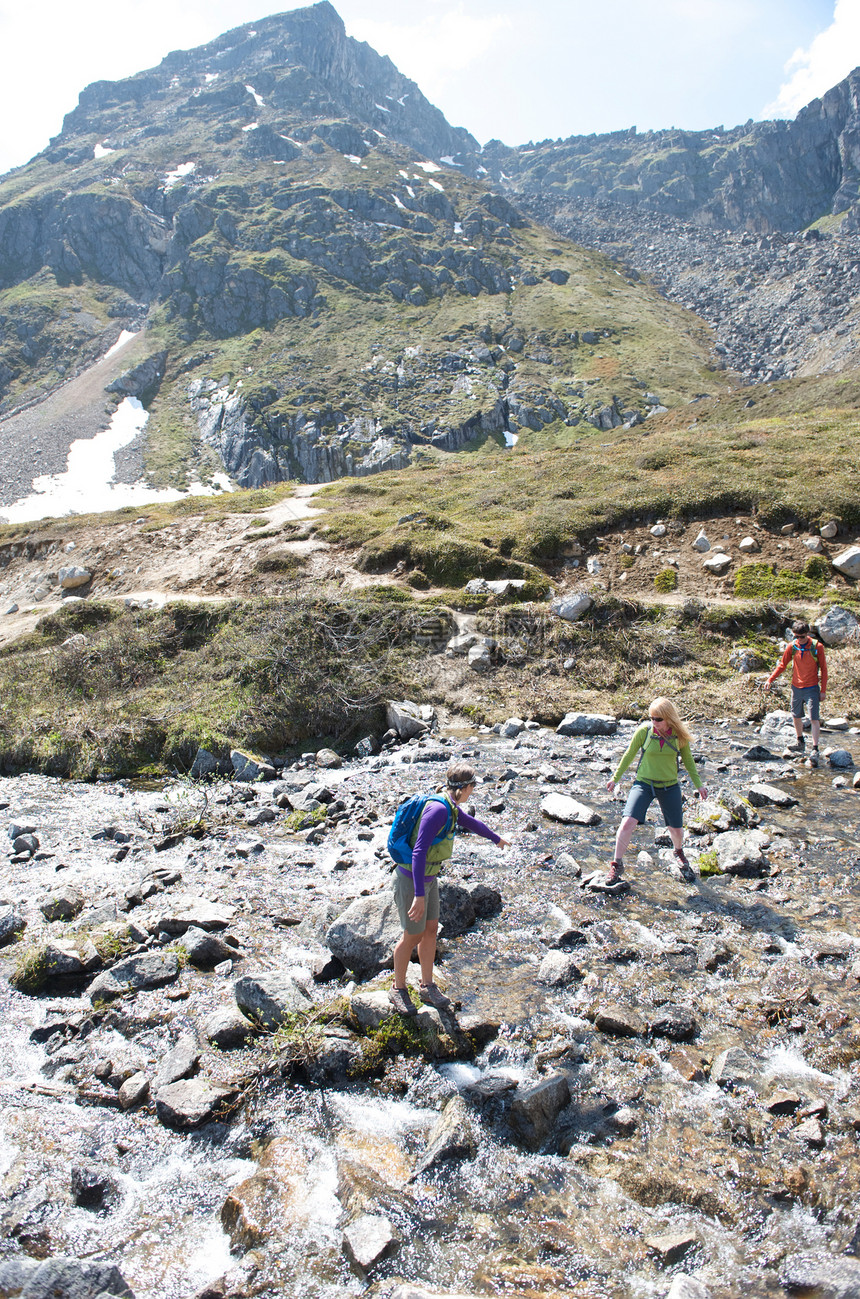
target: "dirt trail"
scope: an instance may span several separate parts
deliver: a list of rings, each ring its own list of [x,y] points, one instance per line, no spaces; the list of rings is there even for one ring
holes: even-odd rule
[[[134,520],[106,514],[84,528],[61,519],[35,526],[29,539],[44,542],[36,556],[12,555],[0,572],[0,647],[33,630],[39,618],[63,603],[57,577],[60,567],[76,563],[94,573],[93,581],[79,593],[99,599],[121,599],[157,607],[175,598],[215,602],[264,595],[283,595],[302,589],[354,590],[373,583],[402,582],[401,565],[388,574],[368,574],[356,568],[356,554],[331,545],[317,535],[316,526],[325,509],[313,501],[322,486],[298,484],[290,495],[256,512],[181,516],[162,523],[159,516],[143,514]],[[701,524],[671,524],[665,537],[655,538],[645,526],[622,533],[607,533],[588,546],[595,571],[588,571],[584,554],[576,567],[563,567],[552,578],[555,592],[583,589],[649,605],[680,606],[692,597],[704,607],[758,603],[738,599],[733,592],[738,565],[751,561],[798,571],[810,553],[801,534],[772,534],[748,518],[711,519],[704,524],[714,550],[725,549],[733,561],[723,577],[703,570],[705,556],[691,546]],[[654,578],[669,567],[677,574],[677,590],[658,593]],[[759,550],[746,557],[738,548],[741,538],[753,535]],[[451,593],[431,587],[423,595],[446,600]],[[471,630],[474,622],[468,615],[459,615],[459,630]],[[848,540],[841,538],[822,550],[840,549]],[[0,565],[7,557],[0,543]]]

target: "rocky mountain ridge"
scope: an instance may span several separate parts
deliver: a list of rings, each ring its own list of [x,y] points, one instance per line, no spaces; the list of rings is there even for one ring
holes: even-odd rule
[[[113,395],[141,395],[150,412],[145,459],[150,481],[176,484],[223,467],[244,487],[292,477],[315,481],[403,466],[419,448],[456,450],[477,438],[569,437],[582,421],[610,429],[741,380],[752,382],[853,364],[856,222],[852,213],[818,246],[728,230],[732,224],[779,231],[850,206],[856,196],[857,73],[789,123],[758,123],[728,132],[620,133],[509,149],[492,140],[482,151],[469,132],[453,127],[389,61],[349,37],[331,4],[322,3],[237,28],[200,49],[170,53],[158,67],[123,81],[89,85],[46,151],[0,181],[0,414],[31,404],[97,359],[125,328],[145,331],[149,354]],[[700,314],[717,336],[659,299],[660,295]],[[567,238],[620,261],[615,265],[566,243]],[[534,225],[522,209],[566,238]]]
[[[466,133],[455,131],[387,61],[349,39],[331,5],[321,4],[239,29],[200,49],[170,56],[152,73],[87,88],[48,150],[0,184],[0,398],[7,411],[51,388],[81,363],[84,328],[93,352],[143,320],[150,353],[120,386],[149,405],[147,470],[159,481],[181,482],[190,467],[203,476],[224,466],[241,486],[298,476],[313,481],[401,466],[417,447],[454,450],[477,438],[571,429],[589,419],[600,427],[645,419],[650,391],[669,405],[710,389],[710,337],[689,315],[671,308],[651,289],[535,225],[504,198],[454,165],[454,155],[477,147]]]
[[[721,126],[709,131],[662,130],[638,134],[636,127],[603,135],[577,136],[511,148],[494,139],[481,152],[481,164],[505,191],[518,195],[555,195],[570,198],[604,199],[708,226],[762,233],[798,231],[827,214],[837,214],[856,206],[860,197],[860,71],[858,67],[836,86],[801,110],[794,121],[751,121],[727,131]]]

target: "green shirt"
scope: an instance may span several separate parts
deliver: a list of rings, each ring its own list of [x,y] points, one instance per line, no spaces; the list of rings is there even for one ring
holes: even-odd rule
[[[638,751],[643,750],[641,761],[634,778],[659,787],[667,787],[678,783],[677,759],[679,755],[696,789],[702,788],[702,783],[692,757],[689,742],[679,748],[676,737],[672,734],[660,745],[660,739],[648,723],[638,727],[616,769],[613,779],[617,782],[632,763]]]

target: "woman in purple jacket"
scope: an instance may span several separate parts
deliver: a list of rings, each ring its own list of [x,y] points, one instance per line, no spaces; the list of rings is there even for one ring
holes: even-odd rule
[[[394,949],[394,985],[389,995],[390,1002],[399,1013],[410,1016],[417,1013],[406,988],[406,975],[411,955],[417,944],[421,972],[420,1001],[441,1009],[450,1009],[451,1003],[432,980],[439,920],[438,876],[443,863],[451,858],[456,829],[479,835],[505,849],[509,843],[459,806],[475,789],[476,773],[468,763],[460,762],[451,765],[446,773],[446,789],[443,795],[428,800],[410,839],[412,850],[412,867],[398,865],[395,869],[394,893],[403,932]]]

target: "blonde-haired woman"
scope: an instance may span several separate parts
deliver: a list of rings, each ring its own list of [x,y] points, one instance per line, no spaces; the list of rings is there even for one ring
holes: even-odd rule
[[[606,877],[607,885],[620,884],[623,873],[623,857],[638,824],[645,820],[648,808],[654,797],[658,800],[683,877],[689,880],[695,878],[683,849],[683,802],[678,777],[678,760],[683,763],[701,799],[708,797],[691,754],[691,734],[679,715],[676,705],[666,697],[657,697],[649,706],[649,722],[638,727],[607,786],[611,793],[641,749],[631,789],[617,833],[614,853]]]

